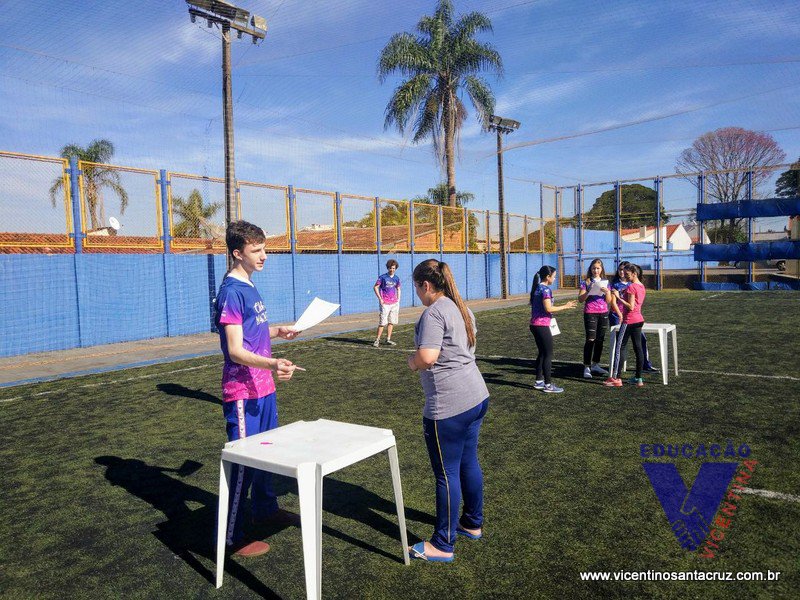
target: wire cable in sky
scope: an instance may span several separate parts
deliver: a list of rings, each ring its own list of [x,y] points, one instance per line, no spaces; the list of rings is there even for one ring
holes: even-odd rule
[[[522,148],[598,134],[651,122],[662,120],[726,104],[791,88],[800,86],[800,82],[791,84],[719,101],[704,105],[689,108],[674,112],[636,120],[583,132],[513,144],[506,147],[502,150],[503,153]],[[497,151],[481,157],[485,158],[496,156]]]

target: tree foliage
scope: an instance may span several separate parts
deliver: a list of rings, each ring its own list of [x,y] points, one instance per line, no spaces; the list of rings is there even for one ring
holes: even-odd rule
[[[115,150],[112,142],[104,139],[93,140],[86,148],[73,144],[68,144],[61,149],[60,156],[66,159],[74,158],[85,163],[82,167],[83,187],[90,220],[90,229],[94,230],[104,227],[106,223],[103,189],[108,188],[117,194],[120,199],[120,214],[124,214],[129,201],[128,194],[122,185],[119,173],[114,169],[104,166],[113,156]],[[56,196],[63,186],[63,181],[62,177],[57,177],[51,186],[49,192],[52,205],[56,207]]]
[[[476,33],[492,31],[491,21],[482,13],[472,12],[455,19],[452,0],[439,0],[434,15],[422,17],[417,25],[418,34],[406,32],[395,34],[383,49],[379,58],[378,75],[381,84],[394,72],[406,78],[395,90],[385,109],[385,128],[395,125],[403,136],[409,128],[413,129],[413,144],[431,138],[439,164],[446,171],[449,206],[456,206],[455,167],[455,155],[461,128],[467,116],[467,111],[459,95],[462,91],[468,95],[480,121],[485,127],[494,109],[495,101],[494,96],[486,81],[479,76],[482,71],[495,70],[498,74],[502,72],[502,62],[499,54],[491,45],[477,41],[474,37]]]
[[[776,181],[775,193],[777,197],[800,197],[800,157],[796,162],[792,164],[789,170],[783,172]]]
[[[694,141],[691,146],[682,152],[676,163],[676,172],[687,175],[689,181],[697,186],[697,177],[689,173],[705,172],[705,202],[730,202],[744,199],[747,193],[748,173],[751,173],[752,198],[762,197],[759,187],[770,177],[772,172],[764,167],[783,162],[786,155],[770,134],[735,127],[725,127],[703,134]],[[725,223],[709,223],[709,229],[716,229],[721,237],[720,243],[734,242],[741,237],[736,232],[742,229],[743,218],[731,218]]]
[[[186,199],[180,196],[172,196],[173,217],[178,219],[173,228],[174,237],[193,238],[212,238],[220,236],[223,228],[210,220],[222,206],[222,201],[209,204],[205,204],[199,190],[194,188]]]
[[[638,184],[622,184],[620,188],[621,203],[620,228],[632,228],[644,226],[656,226],[657,222],[656,215],[657,197],[654,189]],[[582,220],[583,228],[588,229],[613,231],[616,226],[616,194],[614,189],[603,192],[597,199],[592,208],[583,215]],[[661,206],[661,225],[667,224],[670,217]]]

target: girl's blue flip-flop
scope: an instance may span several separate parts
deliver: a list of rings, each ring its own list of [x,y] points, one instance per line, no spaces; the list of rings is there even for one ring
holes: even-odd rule
[[[459,526],[457,526],[456,531],[457,534],[468,538],[472,540],[478,540],[484,537],[482,533],[476,535],[465,530]]]
[[[446,563],[453,562],[455,557],[454,555],[447,557],[439,557],[427,556],[425,553],[425,542],[424,541],[414,544],[411,548],[411,558],[432,562],[439,562]]]

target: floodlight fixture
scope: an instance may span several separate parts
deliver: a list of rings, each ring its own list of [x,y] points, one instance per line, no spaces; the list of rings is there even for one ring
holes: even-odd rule
[[[234,164],[233,108],[231,82],[231,60],[230,35],[231,29],[236,30],[238,39],[242,38],[243,34],[250,35],[254,44],[265,38],[267,27],[266,19],[249,12],[223,0],[186,0],[191,21],[194,23],[198,17],[206,20],[209,28],[216,24],[220,25],[222,33],[223,113],[225,170],[225,204],[226,226],[235,220],[237,203],[236,198]],[[228,266],[231,267],[231,258],[228,254]]]
[[[522,125],[518,121],[501,117],[497,115],[491,115],[489,118],[489,129],[498,131],[501,133],[510,133],[518,129]]]
[[[488,119],[488,129],[496,131],[497,137],[497,159],[498,181],[498,202],[500,257],[501,285],[501,296],[503,299],[507,298],[508,292],[506,254],[506,219],[504,203],[503,168],[503,157],[502,134],[508,134],[518,129],[522,125],[518,121],[501,117],[497,115],[491,115]]]

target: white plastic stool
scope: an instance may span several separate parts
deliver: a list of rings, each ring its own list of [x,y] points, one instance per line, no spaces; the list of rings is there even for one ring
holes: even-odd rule
[[[661,358],[661,368],[663,384],[668,385],[668,349],[667,334],[672,333],[673,360],[675,376],[679,376],[678,364],[677,329],[675,324],[645,323],[641,329],[642,333],[657,333],[659,337],[659,346]],[[616,341],[620,325],[615,325],[610,328],[610,344],[611,348],[610,365],[610,370],[613,369],[616,349]],[[626,366],[624,363],[621,371],[625,370]]]
[[[306,586],[308,598],[321,599],[321,549],[323,476],[384,451],[388,452],[397,511],[404,562],[410,564],[401,484],[395,438],[391,430],[320,419],[315,421],[299,421],[270,431],[227,443],[222,451],[221,460],[218,520],[216,588],[221,587],[223,581],[229,489],[232,463],[296,478],[298,485]]]

